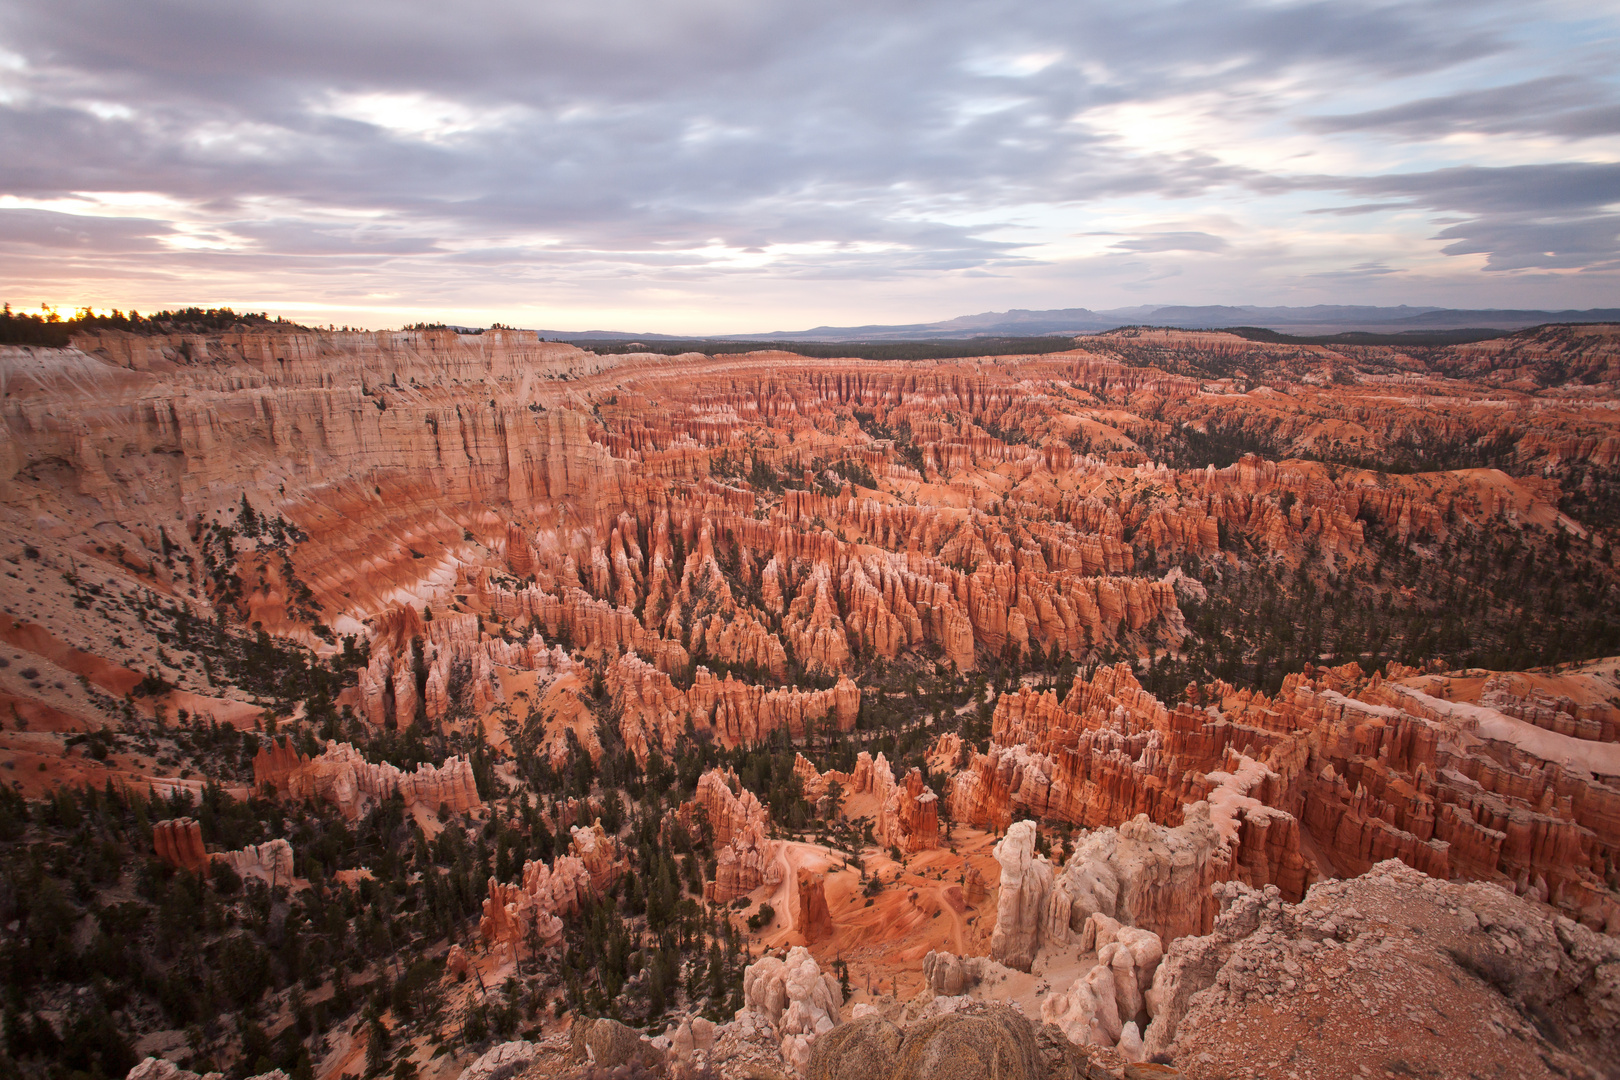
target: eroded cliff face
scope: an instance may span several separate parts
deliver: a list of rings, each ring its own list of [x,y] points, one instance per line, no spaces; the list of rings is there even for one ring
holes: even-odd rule
[[[630,745],[666,749],[689,721],[732,745],[819,723],[848,731],[860,709],[850,677],[867,662],[928,650],[967,672],[984,656],[1040,649],[1078,656],[1101,644],[1179,640],[1184,631],[1171,587],[1130,573],[1135,560],[1117,515],[1078,489],[1104,483],[1102,465],[1076,459],[1066,446],[1005,443],[967,419],[1022,395],[996,365],[843,368],[772,354],[727,359],[594,356],[517,333],[341,335],[261,332],[199,338],[90,337],[71,350],[5,349],[3,421],[10,436],[0,466],[8,534],[49,551],[48,559],[156,596],[202,621],[223,616],[331,654],[352,635],[366,659],[350,704],[374,726],[441,722],[513,707],[514,673],[534,673],[541,693],[579,661],[607,663]],[[1123,385],[1178,383],[1079,355],[1050,362],[1043,374]],[[1160,512],[1149,527],[1152,544],[1213,544],[1214,527],[1199,513]],[[1009,488],[1038,474],[1064,482],[1021,515],[1004,506]],[[197,679],[176,656],[143,657],[157,675],[184,686]],[[24,613],[52,624],[64,614],[40,602]],[[828,461],[844,471],[875,486],[829,481]],[[888,427],[916,423],[903,446]]]
[[[1606,551],[1604,535],[1558,516],[1558,483],[1474,469],[1402,477],[1292,459],[1173,470],[1136,452],[1182,423],[1319,424],[1333,394],[1374,442],[1401,438],[1416,399],[1390,398],[1390,386],[1420,387],[1438,437],[1491,438],[1438,371],[1490,376],[1492,400],[1536,403],[1493,413],[1526,453],[1604,465],[1614,420],[1580,394],[1533,396],[1549,382],[1500,372],[1605,371],[1606,336],[1533,339],[1425,359],[1379,354],[1400,379],[1366,371],[1321,392],[1311,372],[1351,360],[1325,349],[1287,355],[1224,335],[1122,334],[1048,357],[923,363],[829,363],[780,353],[724,357],[596,356],[517,332],[330,334],[259,331],[198,337],[89,336],[68,350],[0,350],[6,444],[0,462],[0,541],[27,546],[31,593],[10,598],[8,639],[105,689],[142,671],[175,689],[135,704],[247,721],[255,695],[197,674],[180,627],[244,624],[351,664],[356,674],[340,701],[371,726],[517,730],[563,762],[572,740],[596,757],[604,721],[641,765],[691,735],[731,747],[855,730],[869,701],[873,668],[926,656],[963,674],[995,660],[1083,660],[1179,649],[1189,641],[1181,604],[1203,587],[1179,567],[1233,565],[1232,546],[1285,567],[1348,575],[1375,571],[1389,545],[1446,547],[1504,520]],[[1174,829],[1200,800],[1230,819],[1231,876],[1300,896],[1315,864],[1351,872],[1393,855],[1433,874],[1499,875],[1605,921],[1616,830],[1613,789],[1517,748],[1504,753],[1415,696],[1350,677],[1292,676],[1275,699],[1218,685],[1172,707],[1148,694],[1123,662],[1058,692],[1020,688],[996,700],[990,743],[941,787],[953,820],[1002,830],[1023,815],[1090,828],[1145,819]],[[267,748],[254,782],[352,807],[396,790],[431,811],[479,804],[466,761],[399,776],[338,746],[309,762]],[[880,841],[914,852],[935,843],[937,804],[920,775],[896,777],[881,755],[849,788],[877,795]],[[1607,707],[1518,699],[1498,687],[1499,714],[1579,742],[1615,737]],[[145,597],[175,620],[178,643],[143,618],[125,631],[73,622],[91,587]],[[1248,375],[1213,381],[1121,362],[1144,353],[1290,372],[1295,382],[1238,393]],[[93,725],[104,704],[0,673],[14,707]],[[1600,557],[1587,572],[1607,589],[1614,570]]]
[[[1578,718],[1493,689],[1486,697],[1543,721],[1543,727],[1487,705],[1451,702],[1407,684],[1445,690],[1444,677],[1366,678],[1354,664],[1289,676],[1276,699],[1216,682],[1198,693],[1211,704],[1168,709],[1140,687],[1126,664],[1078,680],[1061,700],[1055,692],[1004,694],[997,702],[990,746],[951,779],[948,807],[954,820],[1000,830],[1023,816],[1091,828],[1139,822],[1182,828],[1195,804],[1212,833],[1199,846],[1200,882],[1168,892],[1183,909],[1130,920],[1167,937],[1208,931],[1215,913],[1208,886],[1224,879],[1277,888],[1296,901],[1316,876],[1356,875],[1391,857],[1436,877],[1498,881],[1549,902],[1590,926],[1620,932],[1614,885],[1617,848],[1615,767],[1620,766],[1620,743],[1563,734]],[[1581,729],[1600,737],[1607,729],[1595,719]]]
[[[334,804],[350,821],[360,817],[365,810],[397,794],[409,812],[460,814],[482,806],[469,760],[463,757],[450,757],[439,767],[425,762],[409,773],[389,763],[369,763],[352,745],[333,741],[313,760],[282,740],[274,740],[257,754],[253,762],[255,788],[267,786],[295,799],[315,799]]]
[[[270,886],[288,887],[294,880],[294,855],[291,845],[284,839],[279,838],[231,851],[208,853],[205,848],[200,821],[188,817],[179,817],[152,823],[153,852],[166,866],[201,874],[209,873],[215,863],[224,863],[240,878],[255,878]]]
[[[822,724],[848,731],[861,711],[857,678],[873,663],[929,654],[965,672],[1002,657],[1074,658],[1180,647],[1188,636],[1174,582],[1152,568],[1190,559],[1220,564],[1235,536],[1271,558],[1364,566],[1369,526],[1402,542],[1443,541],[1474,522],[1552,514],[1558,484],[1457,471],[1410,480],[1309,462],[1246,458],[1227,468],[1166,469],[1136,449],[1213,413],[1275,427],[1274,415],[1311,416],[1322,400],[1310,378],[1265,393],[1121,362],[1145,348],[1295,365],[1227,335],[1098,338],[1069,354],[956,362],[836,364],[779,353],[723,357],[597,356],[515,331],[349,334],[255,331],[207,336],[90,335],[68,350],[3,349],[5,446],[0,455],[4,540],[46,550],[50,568],[152,594],[209,622],[219,613],[333,655],[350,635],[366,658],[350,703],[372,725],[434,724],[529,709],[580,662],[605,667],[627,745],[666,751],[688,722],[732,745]],[[1521,455],[1547,452],[1602,464],[1606,416],[1567,396],[1511,413]],[[1332,393],[1390,421],[1412,407],[1366,381]],[[13,610],[63,633],[71,588]],[[181,658],[151,650],[138,661],[172,683],[198,689]],[[1592,352],[1586,339],[1523,349]],[[91,635],[90,651],[106,657],[118,648]]]
[[[488,894],[482,903],[479,931],[486,946],[508,959],[557,945],[562,939],[565,919],[578,913],[590,901],[607,895],[623,873],[627,862],[616,837],[609,836],[598,821],[590,827],[572,826],[567,853],[559,855],[549,864],[541,860],[526,860],[519,880],[504,883],[492,876],[487,882]]]
[[[1402,622],[1413,663],[1472,649],[1469,637],[1593,653],[1616,598],[1614,342],[1602,333],[1544,337],[1419,355],[1398,350],[1279,349],[1216,334],[1107,334],[1045,356],[923,363],[813,360],[781,354],[600,357],[517,333],[106,335],[69,350],[0,350],[0,750],[14,757],[19,784],[143,782],[158,792],[201,791],[204,781],[153,755],[65,742],[109,723],[297,731],[297,742],[261,741],[237,760],[233,793],[316,801],[351,819],[398,795],[425,831],[462,830],[476,844],[478,818],[507,858],[486,882],[479,926],[486,951],[460,949],[456,969],[490,971],[536,950],[560,953],[568,920],[614,891],[659,830],[697,855],[679,876],[701,873],[703,900],[772,902],[776,918],[756,928],[771,947],[803,944],[824,965],[849,957],[853,986],[901,986],[930,952],[992,953],[968,966],[1004,986],[1010,970],[1095,952],[1099,963],[1052,991],[1058,1024],[1122,1057],[1197,1041],[1156,1025],[1195,982],[1186,956],[1225,963],[1222,903],[1259,889],[1276,910],[1331,894],[1324,881],[1395,859],[1434,880],[1492,882],[1516,901],[1599,930],[1620,931],[1617,720],[1606,694],[1559,683],[1562,673],[1417,670],[1386,664]],[[842,998],[821,999],[809,952],[784,996],[755,978],[748,1007],[778,1054],[805,1068]],[[151,841],[165,863],[202,871],[215,861],[280,884],[293,852],[272,844],[210,854],[184,820],[157,822]],[[510,839],[552,822],[567,848],[542,860],[511,857]],[[413,748],[408,769],[384,761],[378,747]],[[1367,621],[1365,631],[1324,636],[1323,624]],[[1265,645],[1243,646],[1259,623],[1279,625]],[[793,804],[793,820],[772,821],[766,806]]]

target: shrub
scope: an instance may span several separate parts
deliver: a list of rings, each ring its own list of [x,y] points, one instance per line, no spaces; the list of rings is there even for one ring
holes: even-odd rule
[[[750,916],[747,921],[750,930],[757,931],[763,927],[768,926],[774,921],[776,913],[769,903],[762,903],[756,913]]]

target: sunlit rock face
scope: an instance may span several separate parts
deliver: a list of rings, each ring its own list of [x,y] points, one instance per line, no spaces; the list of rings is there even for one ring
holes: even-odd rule
[[[1035,357],[916,362],[825,361],[772,352],[721,357],[599,356],[516,331],[332,333],[263,329],[211,335],[88,334],[71,349],[0,349],[8,393],[1,406],[0,493],[6,537],[43,543],[127,584],[160,590],[211,621],[216,612],[329,653],[351,634],[366,656],[347,704],[373,726],[427,726],[530,711],[543,696],[550,750],[563,755],[562,726],[590,732],[571,703],[602,674],[632,753],[667,752],[688,726],[731,747],[785,731],[852,730],[864,708],[860,678],[874,663],[919,656],[962,673],[1001,657],[1134,655],[1181,646],[1187,635],[1171,561],[1218,562],[1235,535],[1265,557],[1356,566],[1368,559],[1367,529],[1407,542],[1440,542],[1470,523],[1505,515],[1528,521],[1556,500],[1556,481],[1502,480],[1464,469],[1421,481],[1248,456],[1225,468],[1165,468],[1143,449],[1185,426],[1220,424],[1276,444],[1279,458],[1326,444],[1367,457],[1413,437],[1512,442],[1519,458],[1547,472],[1611,467],[1620,456],[1611,418],[1575,397],[1486,410],[1455,396],[1420,408],[1370,382],[1322,383],[1346,361],[1327,350],[1285,352],[1225,335],[1133,332],[1084,340],[1074,351]],[[1416,379],[1467,376],[1486,386],[1544,387],[1556,368],[1602,381],[1613,368],[1613,338],[1584,332],[1456,348],[1422,362],[1389,355]],[[1115,822],[1142,812],[1164,822],[1188,795],[1173,779],[1156,793],[1094,769],[1056,784],[1073,820],[1097,791]],[[1264,393],[1169,371],[1186,355],[1276,370]],[[993,782],[1015,765],[1001,762],[966,799],[965,816],[1013,820]],[[66,614],[39,598],[30,612],[67,638]],[[1050,707],[1036,701],[1005,722],[1037,729]],[[157,674],[197,680],[178,665]]]

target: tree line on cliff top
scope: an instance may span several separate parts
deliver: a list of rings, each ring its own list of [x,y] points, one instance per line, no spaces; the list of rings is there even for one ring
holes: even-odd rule
[[[297,330],[306,328],[278,317],[273,319],[262,313],[238,313],[229,308],[207,308],[194,307],[161,311],[145,317],[133,310],[126,312],[115,309],[100,316],[83,307],[67,318],[47,306],[38,314],[16,313],[8,302],[0,312],[0,345],[26,345],[64,348],[74,334],[97,330],[116,330],[139,334],[204,333],[241,329],[272,327]]]

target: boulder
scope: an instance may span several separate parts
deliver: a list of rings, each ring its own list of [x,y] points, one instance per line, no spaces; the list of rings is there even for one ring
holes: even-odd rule
[[[459,1076],[459,1080],[504,1080],[526,1069],[536,1057],[537,1049],[533,1043],[519,1040],[499,1044],[482,1055],[464,1069]]]
[[[900,1029],[871,1010],[873,1014],[858,1018],[831,1031],[812,1048],[807,1075],[809,1080],[886,1080],[894,1074],[898,1053],[903,1037]]]
[[[690,1061],[696,1052],[711,1053],[714,1048],[716,1024],[700,1016],[686,1018],[668,1034],[671,1056],[684,1061]]]
[[[1141,1062],[1145,1056],[1143,1040],[1136,1023],[1132,1021],[1123,1025],[1118,1046],[1119,1053],[1127,1062]]]
[[[969,986],[967,973],[962,959],[951,953],[931,951],[924,957],[923,966],[924,976],[930,990],[937,995],[959,995]]]
[[[664,1057],[650,1041],[626,1026],[609,1018],[577,1020],[573,1026],[568,1060],[573,1064],[591,1063],[600,1068],[609,1069],[633,1063],[639,1063],[649,1067],[657,1067]]]
[[[891,1080],[978,1080],[992,1076],[1001,1080],[1040,1080],[1044,1075],[1037,1052],[1033,1028],[1020,1011],[1009,1006],[992,1005],[979,1012],[960,1011],[918,1024],[907,1030],[898,1050]]]

